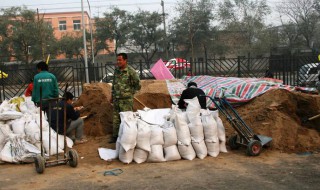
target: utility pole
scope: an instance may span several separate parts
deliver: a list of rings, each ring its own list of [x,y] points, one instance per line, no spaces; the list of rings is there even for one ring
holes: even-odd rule
[[[166,30],[165,15],[164,6],[164,2],[165,1],[161,0],[162,12],[163,21],[164,29],[165,45],[166,57],[167,61],[169,59],[168,56],[168,43]]]
[[[81,0],[81,4],[82,16],[82,23],[83,35],[83,39],[84,53],[85,69],[86,78],[86,82],[89,83],[88,65],[87,58],[87,54],[86,39],[86,33],[85,29],[84,16],[83,1],[84,0]]]
[[[92,64],[93,66],[95,62],[94,53],[94,49],[93,40],[92,23],[91,14],[91,10],[89,0],[87,0],[88,6],[89,6],[90,16],[89,20],[90,28],[91,45],[92,62]]]
[[[42,22],[40,23],[39,11],[37,7],[37,22],[38,28],[40,35],[40,43],[42,58],[42,60],[45,60],[44,53],[43,37],[42,24]]]

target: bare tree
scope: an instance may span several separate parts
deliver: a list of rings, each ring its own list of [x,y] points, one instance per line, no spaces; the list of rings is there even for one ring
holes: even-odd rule
[[[288,20],[285,24],[284,22],[283,25],[290,25],[291,28],[293,24],[294,24],[299,34],[302,35],[305,41],[305,46],[313,49],[313,45],[315,40],[315,36],[318,31],[317,30],[317,26],[319,23],[319,10],[318,12],[316,8],[317,2],[319,6],[319,0],[285,0],[282,4],[277,6],[277,10],[280,14]]]

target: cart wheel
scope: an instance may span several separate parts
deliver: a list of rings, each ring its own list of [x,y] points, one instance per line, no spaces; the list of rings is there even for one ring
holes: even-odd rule
[[[249,142],[247,148],[247,155],[252,156],[258,156],[260,153],[262,149],[262,145],[260,141],[256,140],[253,140]]]
[[[45,166],[45,160],[41,155],[37,155],[34,159],[35,159],[35,165],[37,173],[42,174],[44,172]]]
[[[69,159],[69,165],[72,167],[77,167],[78,163],[78,159],[79,157],[77,151],[73,149],[70,149],[68,153],[68,158],[69,156],[68,161]]]
[[[237,139],[237,135],[234,135],[230,137],[228,141],[228,144],[231,149],[235,150],[239,148],[240,147],[239,143],[238,145],[236,141]]]

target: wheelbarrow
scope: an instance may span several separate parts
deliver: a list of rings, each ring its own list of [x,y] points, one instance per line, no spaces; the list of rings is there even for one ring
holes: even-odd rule
[[[205,96],[207,97],[211,99],[211,100],[215,105],[218,110],[225,116],[227,120],[238,134],[231,136],[228,140],[229,147],[234,150],[238,149],[242,146],[245,146],[247,148],[246,151],[247,155],[252,156],[257,156],[261,153],[262,149],[262,147],[272,141],[272,138],[263,135],[259,135],[255,134],[251,128],[247,125],[239,115],[237,112],[225,98],[226,97],[218,98],[213,98],[209,96]]]

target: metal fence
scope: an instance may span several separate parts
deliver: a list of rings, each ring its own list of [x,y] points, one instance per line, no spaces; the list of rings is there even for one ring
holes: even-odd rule
[[[174,66],[170,70],[175,78],[180,78],[188,74],[193,75],[204,75],[228,77],[240,77],[244,78],[253,77],[257,78],[264,77],[266,70],[270,70],[277,79],[283,80],[284,84],[291,85],[307,85],[312,86],[318,80],[317,69],[318,61],[316,56],[295,56],[285,57],[250,58],[239,57],[230,59],[199,59],[196,61],[189,61],[191,68],[179,68]],[[114,64],[110,63],[96,63],[85,68],[83,63],[77,62],[71,63],[49,64],[49,70],[58,78],[59,90],[59,94],[62,96],[68,83],[68,90],[76,96],[74,97],[79,97],[82,92],[83,85],[86,81],[86,69],[88,69],[90,83],[97,82],[111,82],[113,77],[114,68]],[[30,81],[36,73],[36,65],[0,65],[0,70],[9,75],[5,78],[0,76],[0,92],[1,101],[17,96],[23,95]],[[137,72],[142,80],[155,79],[149,69],[154,65],[141,62],[131,62],[129,63]],[[310,74],[308,73],[316,67],[316,74]]]

